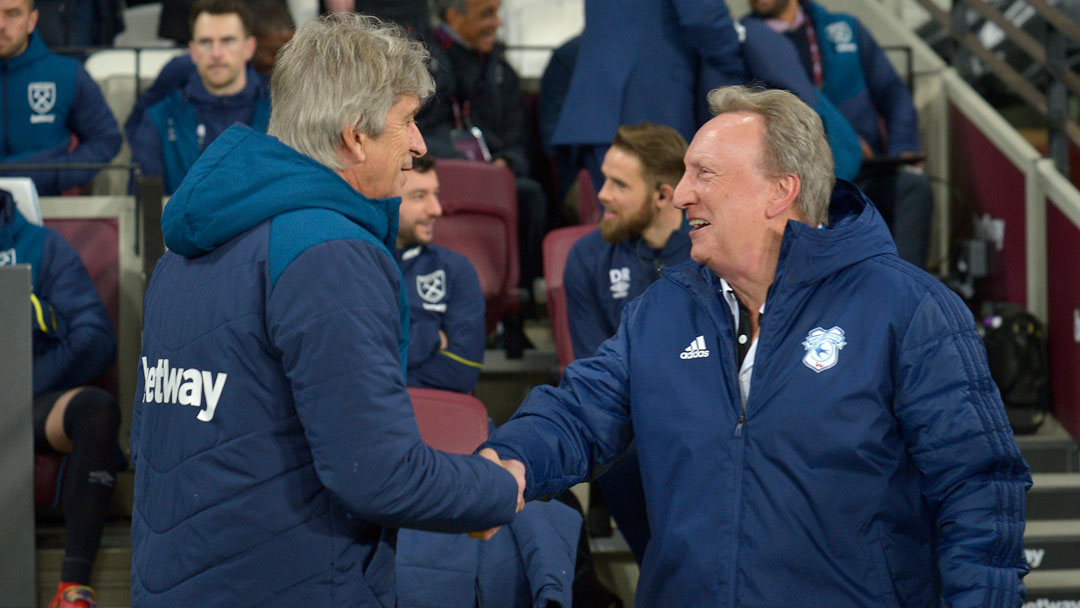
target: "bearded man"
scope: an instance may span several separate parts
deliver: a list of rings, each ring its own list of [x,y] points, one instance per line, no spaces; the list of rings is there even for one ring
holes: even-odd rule
[[[661,268],[687,261],[690,253],[689,227],[684,221],[683,212],[672,205],[673,192],[684,170],[683,157],[687,148],[686,140],[674,129],[666,125],[644,124],[620,126],[601,166],[605,180],[598,197],[605,210],[599,230],[582,237],[570,251],[564,273],[564,280],[572,341],[575,358],[591,357],[603,341],[616,333],[623,306],[644,292],[660,275]],[[636,451],[632,449],[597,481],[609,509],[640,564],[649,535]]]

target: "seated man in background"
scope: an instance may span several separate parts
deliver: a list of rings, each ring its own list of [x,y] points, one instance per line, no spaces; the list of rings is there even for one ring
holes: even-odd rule
[[[474,160],[485,160],[508,168],[516,175],[521,284],[530,298],[532,281],[541,275],[541,248],[547,220],[546,198],[540,185],[529,177],[530,167],[527,148],[530,138],[518,76],[502,55],[502,49],[497,47],[495,34],[502,22],[497,14],[502,0],[438,0],[436,4],[442,23],[432,34],[432,69],[436,84],[434,99],[417,118],[431,154],[437,158],[460,158],[468,155]]]
[[[854,181],[880,210],[890,228],[901,258],[922,268],[927,265],[930,231],[934,203],[929,181],[915,165],[894,162],[874,163],[874,158],[917,157],[921,153],[916,111],[908,88],[898,76],[881,48],[858,20],[847,14],[829,12],[817,3],[806,0],[750,0],[752,13],[746,20],[758,19],[785,37],[778,42],[789,45],[788,49],[777,48],[777,53],[795,49],[806,72],[825,96],[846,117],[861,139],[864,160],[862,169]]]
[[[665,125],[645,124],[620,126],[601,166],[605,180],[598,196],[605,210],[598,230],[585,236],[575,244],[568,255],[564,276],[570,330],[575,358],[591,357],[603,341],[615,334],[624,305],[640,295],[659,277],[662,268],[688,261],[690,253],[689,227],[684,221],[683,212],[672,205],[672,194],[684,170],[683,159],[687,145],[683,137],[674,129]],[[597,481],[603,499],[640,564],[650,536],[636,449],[632,448]],[[590,505],[590,526],[607,523],[603,510],[597,512],[604,522],[593,522],[594,507]]]
[[[476,272],[469,260],[462,255],[432,243],[436,220],[442,213],[438,197],[439,185],[434,159],[426,155],[414,159],[411,171],[407,172],[400,205],[396,254],[409,296],[410,320],[410,343],[406,380],[408,386],[470,393],[477,382],[482,366],[486,335],[484,298]]]
[[[250,63],[264,80],[267,86],[277,52],[292,36],[295,28],[287,9],[279,0],[258,0],[251,5],[252,27],[256,42],[256,48]],[[198,72],[190,54],[182,54],[171,59],[161,70],[150,87],[140,95],[125,122],[124,129],[129,141],[133,139],[135,130],[140,124],[147,109],[163,99],[170,93],[186,84],[191,77],[197,75]]]
[[[122,139],[114,117],[106,104],[100,89],[76,60],[52,54],[35,31],[38,15],[33,0],[0,0],[0,11],[4,16],[0,46],[0,61],[4,76],[2,122],[0,126],[0,139],[3,143],[0,163],[30,164],[45,163],[108,163],[119,151]],[[90,183],[97,170],[36,170],[4,172],[5,175],[29,176],[33,179],[38,192],[43,195],[59,195],[62,191]]]
[[[199,155],[226,128],[237,121],[265,133],[270,111],[269,92],[265,81],[247,63],[254,55],[256,43],[252,31],[251,13],[243,0],[198,0],[193,7],[190,18],[193,35],[189,48],[199,78],[189,78],[185,85],[149,108],[129,136],[133,162],[141,164],[144,175],[159,175],[163,177],[165,194],[173,193]]]
[[[0,190],[0,265],[30,264],[32,269],[32,291],[29,309],[33,320],[33,423],[34,447],[37,452],[69,454],[59,497],[66,521],[65,551],[59,586],[48,608],[94,608],[94,590],[88,586],[115,484],[117,437],[121,414],[112,395],[101,389],[84,385],[104,372],[115,362],[116,342],[108,314],[75,249],[55,230],[30,224],[19,213],[9,192]]]

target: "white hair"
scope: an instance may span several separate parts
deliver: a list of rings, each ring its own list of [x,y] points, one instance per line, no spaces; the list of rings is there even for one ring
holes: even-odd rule
[[[342,144],[342,129],[348,125],[375,138],[383,133],[387,111],[404,95],[415,94],[422,103],[434,92],[434,83],[426,65],[429,55],[421,43],[407,37],[400,28],[373,17],[349,13],[337,13],[303,24],[279,52],[271,78],[272,109],[267,132],[298,151],[335,170],[344,169],[337,154]]]

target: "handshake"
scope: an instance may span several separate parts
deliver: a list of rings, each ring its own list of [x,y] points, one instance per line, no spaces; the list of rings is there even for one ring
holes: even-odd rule
[[[518,491],[516,512],[520,512],[525,507],[525,502],[523,497],[525,486],[525,470],[524,466],[520,461],[511,459],[501,460],[496,452],[490,448],[485,448],[479,452],[479,455],[493,462],[512,474],[518,486]],[[483,531],[471,532],[467,535],[473,538],[484,540],[489,540],[501,528],[497,526]]]

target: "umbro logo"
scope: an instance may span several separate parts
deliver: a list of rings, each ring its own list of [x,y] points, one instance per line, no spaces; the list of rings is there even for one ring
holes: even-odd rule
[[[680,355],[680,359],[686,360],[700,358],[705,358],[709,356],[710,352],[706,347],[705,341],[703,335],[698,335]]]

